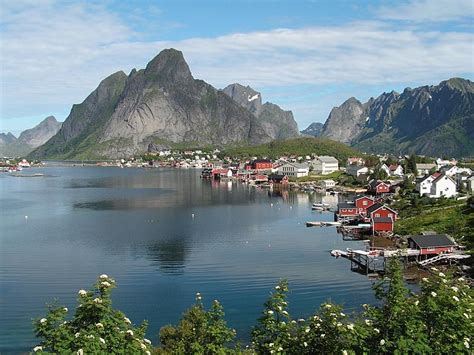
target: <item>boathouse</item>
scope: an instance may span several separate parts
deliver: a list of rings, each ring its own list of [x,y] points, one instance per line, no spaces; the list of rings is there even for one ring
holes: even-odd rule
[[[371,221],[372,229],[373,233],[389,232],[393,232],[394,226],[394,221],[392,217],[372,217]]]
[[[340,217],[354,217],[358,216],[358,210],[356,206],[354,204],[350,203],[340,203],[338,204],[337,215]]]
[[[455,247],[456,247],[456,243],[450,239],[447,235],[443,234],[433,234],[429,235],[423,235],[411,236],[408,238],[409,248],[416,249],[420,251],[420,255],[432,255],[444,253],[449,253],[453,252]]]
[[[280,174],[272,174],[268,176],[268,182],[273,182],[271,183],[276,184],[287,185],[289,181],[288,176]]]

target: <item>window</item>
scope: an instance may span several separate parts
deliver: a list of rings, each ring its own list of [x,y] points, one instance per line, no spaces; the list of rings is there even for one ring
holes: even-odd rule
[[[393,216],[391,212],[390,214],[389,212],[388,217],[392,217]]]
[[[363,204],[365,207],[368,203],[368,201],[364,200],[363,203]]]
[[[380,214],[378,213],[374,215],[376,216],[374,217],[380,217]]]

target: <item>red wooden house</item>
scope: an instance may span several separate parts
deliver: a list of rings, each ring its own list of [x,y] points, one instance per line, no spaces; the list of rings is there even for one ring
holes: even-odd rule
[[[393,232],[394,225],[394,221],[392,217],[373,217],[371,220],[372,230],[374,233],[383,232]]]
[[[338,204],[337,215],[340,217],[354,217],[358,216],[358,208],[354,205],[356,204],[346,203],[340,203]]]
[[[376,203],[373,197],[369,196],[360,196],[355,198],[354,203],[358,210],[358,213],[362,215],[366,215],[367,211],[367,209]]]
[[[376,218],[391,218],[395,221],[398,217],[398,213],[394,210],[387,206],[380,203],[376,203],[368,208],[367,209],[367,217],[371,219]]]
[[[390,184],[388,184],[380,180],[377,180],[373,179],[369,181],[367,192],[376,195],[388,193],[390,192]]]
[[[256,159],[258,160],[254,160],[251,165],[251,168],[255,170],[269,170],[273,168],[273,164],[270,160],[264,159]]]
[[[412,249],[416,249],[420,251],[420,255],[432,255],[444,253],[449,253],[453,252],[457,244],[451,240],[447,235],[441,234],[433,234],[431,235],[422,235],[412,236],[408,238],[409,247]]]

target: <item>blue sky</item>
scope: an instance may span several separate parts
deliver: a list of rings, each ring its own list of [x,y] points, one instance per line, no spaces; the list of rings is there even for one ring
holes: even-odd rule
[[[172,47],[182,51],[195,77],[202,79],[219,88],[235,82],[251,86],[262,93],[263,98],[293,112],[301,130],[314,121],[324,122],[332,108],[352,96],[364,101],[385,91],[402,90],[408,86],[433,85],[456,75],[473,80],[474,64],[473,2],[469,0],[331,1],[276,0],[244,1],[100,1],[16,0],[0,4],[0,52],[1,56],[0,131],[10,131],[17,135],[53,113],[62,122],[67,116],[73,103],[81,103],[104,77],[120,69],[128,73],[133,68],[141,68],[164,48]]]

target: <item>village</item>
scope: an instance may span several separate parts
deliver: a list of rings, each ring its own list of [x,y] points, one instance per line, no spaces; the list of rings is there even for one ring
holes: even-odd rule
[[[448,200],[453,203],[466,203],[474,190],[474,172],[468,167],[464,167],[455,160],[433,159],[432,163],[417,163],[409,156],[397,157],[379,156],[369,164],[363,157],[349,157],[345,162],[328,155],[283,156],[273,160],[256,156],[244,159],[225,155],[216,149],[208,152],[199,149],[182,151],[165,150],[133,159],[96,162],[74,162],[75,165],[113,166],[123,168],[159,168],[165,167],[183,169],[195,168],[201,170],[200,178],[242,183],[258,189],[279,190],[296,190],[306,192],[320,192],[334,195],[353,196],[349,201],[341,198],[335,207],[322,203],[313,203],[312,210],[333,213],[335,217],[330,221],[306,221],[307,227],[335,227],[345,240],[369,240],[366,250],[332,250],[331,255],[351,259],[351,267],[367,274],[383,272],[385,257],[397,255],[408,265],[423,267],[434,264],[451,264],[469,257],[464,247],[448,234],[428,230],[416,235],[400,235],[395,232],[395,227],[402,219],[395,206],[401,199],[402,191],[407,189],[425,199],[432,201]],[[15,173],[31,166],[42,166],[41,162],[29,162],[23,159],[16,162],[4,159],[1,164],[5,172]]]

